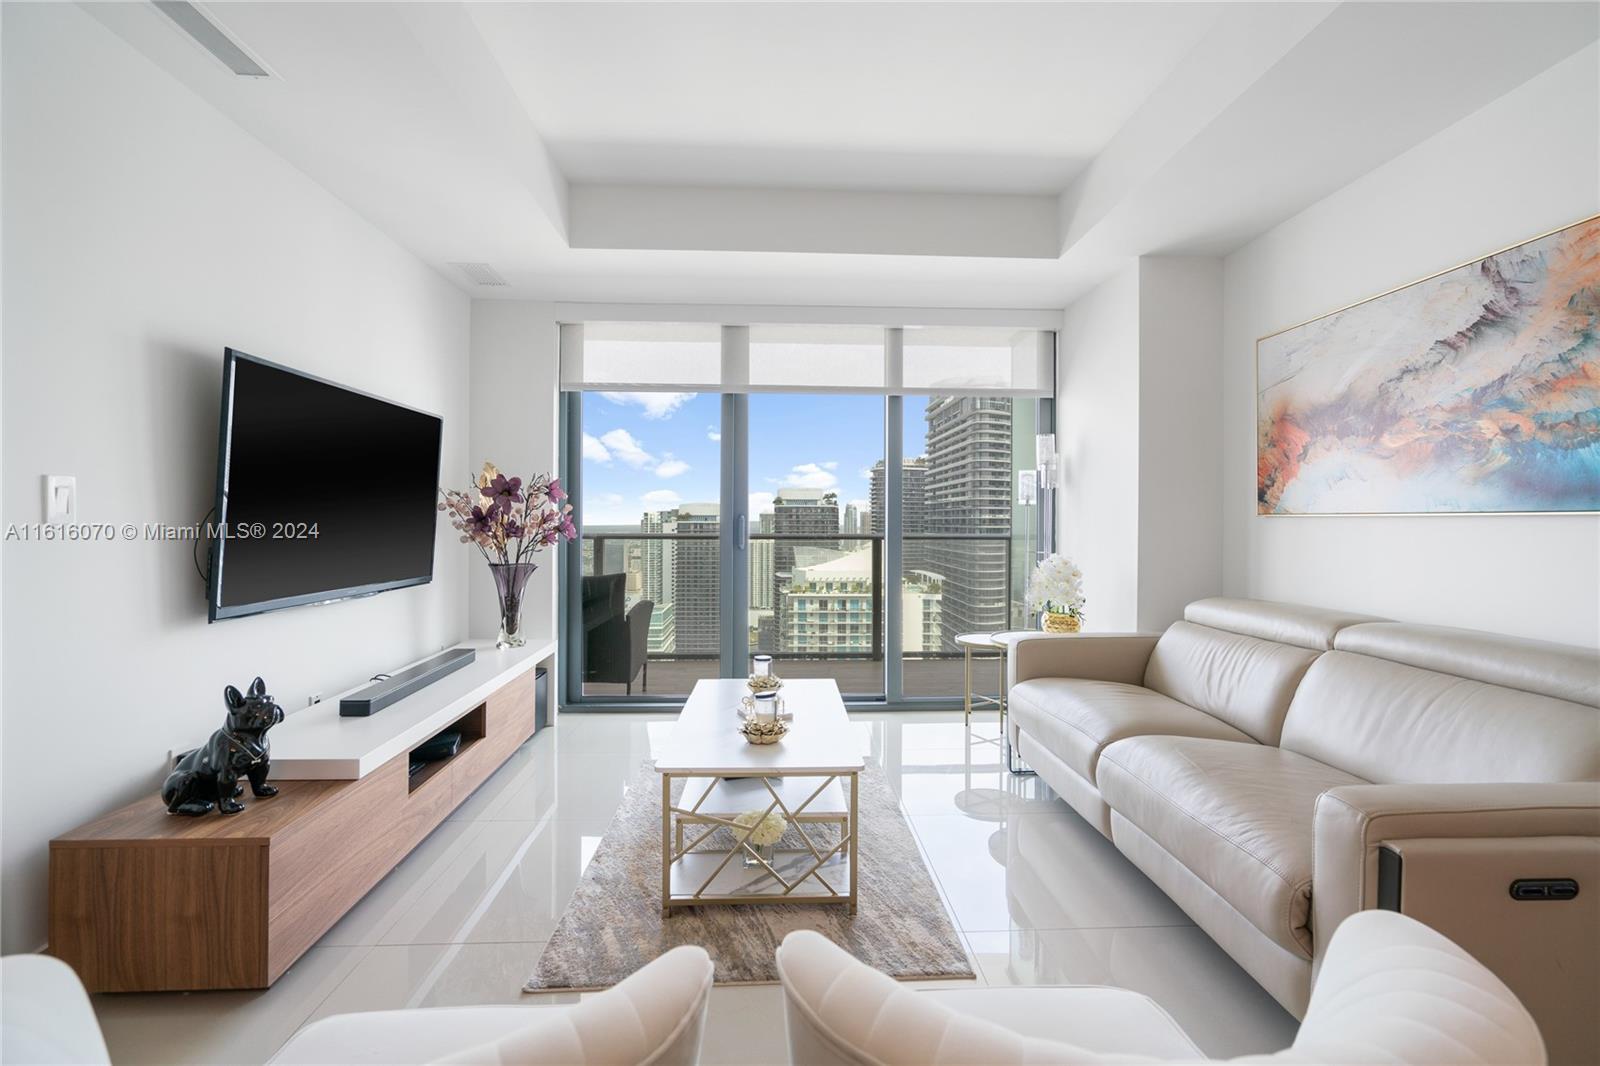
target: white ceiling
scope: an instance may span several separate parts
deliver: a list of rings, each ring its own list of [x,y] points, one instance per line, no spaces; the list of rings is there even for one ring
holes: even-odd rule
[[[1217,4],[731,4],[482,4],[471,15],[503,72],[569,179],[582,182],[1026,192],[1060,192],[1217,21]]]
[[[934,4],[210,3],[208,12],[279,76],[261,81],[232,76],[147,3],[84,4],[108,27],[473,296],[587,301],[1059,308],[1136,255],[1169,251],[1225,253],[1600,37],[1600,6],[1588,3]],[[449,263],[488,261],[511,282],[503,290],[472,287]]]

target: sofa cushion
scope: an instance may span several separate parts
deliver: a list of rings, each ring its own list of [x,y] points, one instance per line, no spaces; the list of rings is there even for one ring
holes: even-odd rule
[[[1289,644],[1317,651],[1327,650],[1335,646],[1335,637],[1343,628],[1357,624],[1382,620],[1373,616],[1344,611],[1268,601],[1226,597],[1213,597],[1191,602],[1184,610],[1184,620],[1200,625],[1283,644]]]
[[[1335,639],[1335,648],[1491,684],[1600,708],[1600,650],[1449,627],[1384,622],[1353,626],[1340,632]]]
[[[1334,786],[1365,783],[1361,779],[1306,757],[1269,746],[1205,739],[1162,736],[1126,739],[1109,746],[1100,760],[1098,785],[1111,807],[1209,885],[1264,934],[1283,947],[1310,959],[1313,945],[1310,930],[1314,811],[1317,797]]]
[[[1148,660],[1144,681],[1147,687],[1227,722],[1263,744],[1276,744],[1295,688],[1319,652],[1182,621],[1174,623],[1161,637]]]
[[[1280,740],[1281,746],[1381,784],[1600,781],[1600,710],[1587,705],[1340,650],[1326,653],[1308,670],[1292,702]]]
[[[1010,691],[1008,710],[1019,727],[1085,779],[1094,783],[1097,763],[1106,745],[1125,738],[1155,734],[1206,737],[1251,743],[1251,738],[1229,724],[1180,702],[1146,688],[1121,683],[1070,678],[1041,678],[1015,684]]]

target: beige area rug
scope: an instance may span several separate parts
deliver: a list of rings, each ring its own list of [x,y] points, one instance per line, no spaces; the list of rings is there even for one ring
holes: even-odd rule
[[[862,772],[858,794],[862,810],[857,915],[850,917],[842,905],[749,905],[682,908],[665,920],[660,914],[661,858],[660,780],[647,764],[638,771],[525,988],[527,992],[588,990],[610,987],[670,948],[687,943],[703,946],[714,960],[716,984],[758,984],[778,981],[773,953],[786,934],[797,929],[815,929],[877,969],[901,979],[975,978],[974,972],[891,789],[875,769]],[[835,843],[837,830],[807,826],[814,840]],[[792,829],[780,846],[803,846]]]

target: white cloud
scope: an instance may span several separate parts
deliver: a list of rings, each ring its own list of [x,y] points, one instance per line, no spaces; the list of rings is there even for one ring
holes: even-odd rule
[[[862,480],[870,482],[872,480],[873,470],[871,467],[864,467],[859,470],[859,476]]]
[[[674,491],[664,489],[660,490],[653,490],[642,495],[639,500],[649,509],[660,510],[675,507],[682,502],[682,497]]]
[[[750,492],[748,498],[748,512],[751,517],[774,511],[774,493],[763,491]]]
[[[643,469],[654,466],[656,461],[655,457],[643,449],[641,443],[626,430],[618,428],[605,433],[600,439],[600,443],[614,456],[621,459],[626,464],[637,469]]]
[[[641,407],[644,418],[653,419],[666,419],[695,396],[691,393],[661,392],[600,392],[601,396],[612,403],[624,406],[631,405]]]
[[[816,465],[818,465],[825,470],[833,471],[838,469],[839,463],[836,461],[826,461]]]
[[[586,493],[583,499],[575,501],[583,523],[588,526],[632,525],[638,522],[638,509],[618,493],[607,492],[603,493]]]
[[[720,442],[721,438],[721,434],[718,428],[714,426],[707,426],[707,439],[713,442]]]
[[[657,465],[655,472],[659,477],[666,478],[675,477],[687,472],[690,468],[689,464],[681,460],[668,456]]]
[[[815,489],[829,489],[838,486],[838,477],[827,467],[838,465],[834,464],[805,463],[794,466],[782,482],[784,487]]]
[[[611,453],[600,440],[585,432],[582,436],[582,458],[587,461],[592,461],[602,463],[609,463],[612,459]]]

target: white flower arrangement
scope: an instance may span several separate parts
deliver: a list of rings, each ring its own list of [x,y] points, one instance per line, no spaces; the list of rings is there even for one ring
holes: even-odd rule
[[[1045,557],[1035,568],[1028,583],[1027,598],[1030,608],[1081,618],[1085,600],[1082,584],[1082,572],[1067,556],[1052,554]]]
[[[775,845],[783,836],[787,828],[786,819],[779,812],[766,813],[761,810],[752,810],[735,816],[734,822],[741,827],[755,826],[748,843],[760,847]]]

